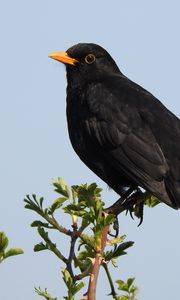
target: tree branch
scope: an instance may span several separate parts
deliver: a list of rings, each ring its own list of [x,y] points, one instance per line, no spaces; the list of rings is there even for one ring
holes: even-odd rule
[[[109,225],[102,230],[101,236],[101,240],[100,249],[96,254],[95,258],[94,258],[91,272],[89,281],[89,285],[87,295],[87,299],[90,300],[96,300],[96,289],[97,281],[101,264],[102,264],[103,257],[102,254],[103,254],[107,239],[107,235],[109,230]]]

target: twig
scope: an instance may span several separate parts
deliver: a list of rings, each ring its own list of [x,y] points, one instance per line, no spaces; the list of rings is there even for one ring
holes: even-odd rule
[[[102,230],[101,239],[101,243],[99,251],[97,252],[93,262],[93,264],[89,281],[89,283],[87,295],[87,300],[96,300],[96,288],[98,276],[101,264],[102,264],[103,257],[102,255],[106,244],[108,231],[109,231],[109,225]]]
[[[74,258],[75,254],[74,247],[75,249],[75,244],[78,237],[76,234],[77,230],[77,223],[73,223],[72,228],[73,226],[73,232],[71,234],[71,244],[70,248],[69,257],[67,261],[67,269],[70,274],[72,278],[73,282],[75,282],[75,278],[72,267],[72,262]]]
[[[55,245],[51,246],[50,245],[49,250],[50,250],[61,260],[62,260],[66,265],[68,261],[61,253],[56,247],[53,246]]]
[[[52,225],[53,225],[55,229],[57,229],[60,233],[64,233],[66,235],[71,236],[71,232],[72,234],[71,230],[69,230],[64,227],[60,225],[54,217],[53,214],[51,219],[49,216],[45,216],[44,218]]]
[[[114,285],[110,274],[109,271],[108,267],[106,262],[105,262],[101,265],[104,267],[106,274],[108,278],[111,289],[111,294],[115,300],[116,298],[117,300],[117,295],[115,291]]]

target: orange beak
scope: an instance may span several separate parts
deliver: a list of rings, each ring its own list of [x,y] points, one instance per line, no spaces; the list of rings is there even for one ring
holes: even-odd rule
[[[75,59],[70,57],[66,52],[55,52],[51,53],[48,57],[49,57],[62,63],[72,65],[74,65],[79,61]]]

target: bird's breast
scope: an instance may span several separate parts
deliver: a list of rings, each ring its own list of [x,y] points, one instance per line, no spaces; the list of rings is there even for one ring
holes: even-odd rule
[[[86,151],[86,145],[89,143],[87,135],[84,132],[84,124],[87,122],[85,121],[90,119],[93,117],[91,112],[89,109],[86,97],[86,94],[84,90],[80,88],[75,88],[77,89],[67,89],[67,106],[66,110],[68,127],[69,136],[73,147],[76,152],[79,156]]]

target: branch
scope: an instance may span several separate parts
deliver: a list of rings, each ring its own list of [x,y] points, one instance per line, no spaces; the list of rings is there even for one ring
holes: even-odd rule
[[[102,229],[101,238],[100,248],[96,255],[94,259],[89,281],[89,285],[87,295],[87,299],[90,300],[96,300],[96,289],[98,276],[101,264],[102,264],[103,257],[102,254],[103,254],[107,239],[107,235],[109,231],[109,225]]]
[[[75,244],[78,237],[76,234],[77,230],[77,223],[73,223],[72,228],[73,226],[73,232],[71,234],[71,244],[70,248],[69,257],[67,261],[67,269],[70,274],[72,278],[73,282],[75,282],[75,278],[72,267],[72,262],[74,258],[75,254]]]
[[[107,264],[105,261],[102,265],[104,268],[110,284],[111,290],[111,294],[115,300],[116,298],[117,300],[117,293],[115,291],[114,285],[110,274],[109,270],[107,266]]]

